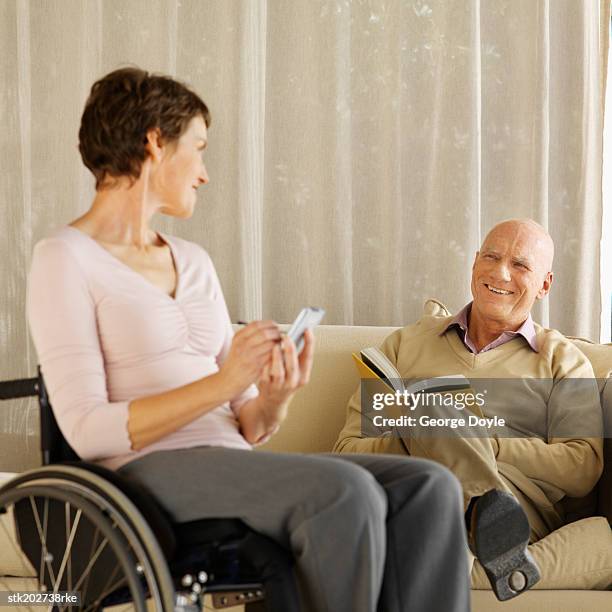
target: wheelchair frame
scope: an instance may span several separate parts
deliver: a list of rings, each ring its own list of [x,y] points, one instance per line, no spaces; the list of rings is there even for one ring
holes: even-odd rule
[[[244,604],[246,612],[278,611],[289,612],[299,607],[290,554],[270,539],[251,530],[238,519],[203,519],[182,525],[173,523],[148,493],[116,472],[80,460],[61,433],[52,410],[39,367],[38,377],[0,382],[0,400],[37,396],[40,409],[42,467],[20,474],[0,488],[0,515],[12,510],[16,535],[7,534],[24,566],[24,554],[37,572],[38,587],[55,591],[77,591],[85,584],[81,610],[95,610],[125,602],[138,612],[147,610],[146,600],[152,600],[155,611],[194,612],[201,610],[203,594],[210,594],[215,609]],[[114,580],[117,570],[124,575],[120,581]]]

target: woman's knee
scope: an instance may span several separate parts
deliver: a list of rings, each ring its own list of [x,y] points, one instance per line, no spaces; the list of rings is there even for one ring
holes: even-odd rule
[[[384,490],[371,473],[361,466],[346,461],[330,460],[326,469],[321,472],[321,479],[319,486],[325,490],[330,502],[340,507],[354,518],[361,516],[365,519],[384,522],[387,510],[387,498]]]
[[[426,496],[429,503],[441,510],[453,513],[462,512],[463,506],[463,496],[461,484],[454,474],[446,467],[432,461],[422,460],[422,464],[421,469],[422,489]]]

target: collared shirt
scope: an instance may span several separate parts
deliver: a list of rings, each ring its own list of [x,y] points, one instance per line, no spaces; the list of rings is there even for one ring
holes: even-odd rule
[[[456,315],[442,331],[441,335],[445,333],[452,327],[456,329],[465,346],[474,354],[485,352],[498,347],[506,343],[520,335],[525,339],[534,352],[538,352],[535,326],[532,318],[530,314],[521,326],[515,331],[504,331],[500,336],[478,351],[469,336],[468,326],[469,314],[471,310],[472,301]]]

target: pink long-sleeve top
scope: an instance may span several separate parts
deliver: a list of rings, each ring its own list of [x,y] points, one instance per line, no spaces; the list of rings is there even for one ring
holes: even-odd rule
[[[149,452],[206,445],[248,449],[252,447],[240,433],[237,419],[241,405],[258,393],[254,385],[232,401],[219,406],[165,437],[139,451],[132,450],[127,428],[128,407],[131,400],[171,390],[217,372],[228,353],[233,332],[220,284],[210,257],[198,244],[159,233],[171,250],[178,276],[175,298],[171,297],[114,256],[86,234],[70,226],[64,226],[35,246],[28,282],[27,305],[29,324],[52,406],[63,435],[81,458],[115,469]]]

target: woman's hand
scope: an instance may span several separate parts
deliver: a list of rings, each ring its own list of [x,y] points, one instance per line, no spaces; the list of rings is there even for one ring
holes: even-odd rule
[[[273,347],[270,361],[264,367],[258,384],[262,405],[268,410],[275,410],[287,404],[295,392],[309,381],[312,365],[314,350],[314,336],[311,330],[307,330],[304,334],[304,348],[298,358],[296,344],[287,336],[283,336],[281,343]]]
[[[235,334],[228,353],[218,372],[172,390],[155,395],[132,400],[129,407],[128,432],[132,450],[139,450],[161,439],[192,421],[196,418],[213,410],[222,404],[236,397],[251,384],[258,381],[266,365],[272,357],[272,348],[279,343],[281,337],[277,325],[272,321],[258,321],[248,325]]]
[[[261,443],[276,431],[286,416],[288,403],[296,390],[309,382],[312,365],[314,350],[314,337],[312,331],[307,330],[304,335],[304,349],[298,358],[295,344],[288,338],[284,336],[282,343],[274,346],[268,363],[264,366],[258,383],[259,395],[246,403],[240,408],[239,421],[242,434],[249,443],[256,444]]]
[[[219,375],[232,397],[239,395],[251,384],[257,382],[266,366],[272,360],[272,351],[279,343],[281,336],[277,325],[273,320],[252,322],[241,329],[234,335],[228,356],[220,368]]]

